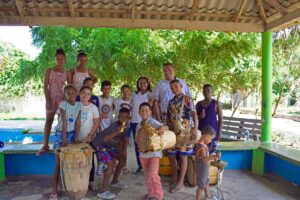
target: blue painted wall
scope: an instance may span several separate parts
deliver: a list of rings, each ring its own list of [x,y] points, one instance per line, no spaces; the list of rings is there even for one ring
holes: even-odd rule
[[[48,153],[50,154],[44,154],[41,156],[37,156],[34,154],[5,154],[4,158],[5,160],[5,172],[6,176],[13,175],[49,175],[53,173],[55,161],[55,157],[53,153]]]
[[[275,156],[268,153],[265,153],[265,173],[272,173],[277,175],[283,178],[300,186],[300,166],[292,163],[285,160],[280,159],[280,158]]]
[[[228,166],[224,169],[227,170],[251,170],[252,164],[252,150],[244,150],[228,151],[223,150],[222,153],[221,161],[222,160],[228,162]]]

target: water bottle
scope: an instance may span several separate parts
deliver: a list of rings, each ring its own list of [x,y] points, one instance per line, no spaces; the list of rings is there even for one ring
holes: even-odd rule
[[[245,141],[248,142],[250,138],[250,133],[248,129],[246,129],[244,133],[245,135]]]

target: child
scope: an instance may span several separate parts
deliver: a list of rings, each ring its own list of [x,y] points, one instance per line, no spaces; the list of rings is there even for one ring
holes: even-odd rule
[[[80,117],[81,103],[75,101],[77,92],[74,86],[70,85],[66,85],[64,89],[64,93],[66,101],[62,101],[59,106],[60,112],[61,113],[59,118],[58,119],[58,123],[55,129],[56,129],[55,138],[55,143],[53,147],[55,149],[60,148],[58,147],[65,146],[73,142],[75,138],[75,120],[76,122],[79,115]],[[60,169],[60,160],[59,155],[57,152],[55,155],[56,160],[54,173],[53,176],[53,183],[52,192],[50,196],[51,200],[57,199],[57,185],[59,177]]]
[[[196,196],[196,200],[200,200],[201,198],[201,193],[204,189],[205,193],[205,199],[207,200],[212,199],[216,199],[212,195],[209,190],[209,165],[210,161],[217,160],[221,157],[221,153],[219,152],[215,155],[209,155],[208,147],[207,146],[214,138],[216,134],[216,133],[213,127],[209,125],[205,125],[201,131],[202,134],[199,143],[196,148],[195,158],[196,174],[196,180],[198,188],[197,187]]]
[[[46,71],[44,81],[44,91],[46,103],[46,120],[44,128],[44,140],[42,148],[37,152],[37,155],[41,155],[49,150],[49,137],[54,119],[55,113],[57,112],[60,102],[63,101],[64,96],[63,92],[63,88],[66,83],[67,79],[67,74],[65,70],[64,71],[64,66],[66,58],[65,53],[63,49],[57,49],[56,52],[55,57],[56,65],[52,68],[48,68]]]
[[[116,99],[114,103],[115,107],[115,121],[119,120],[118,119],[119,110],[124,107],[130,110],[131,112],[132,108],[132,107],[130,103],[131,97],[131,91],[130,87],[126,84],[124,85],[122,85],[121,88],[122,97],[118,99]]]
[[[83,86],[80,90],[80,97],[82,105],[82,109],[80,118],[79,122],[80,124],[80,128],[79,132],[78,137],[79,142],[83,142],[90,143],[93,139],[98,128],[100,123],[99,114],[97,107],[94,104],[90,103],[92,92],[91,88],[86,86]],[[97,186],[95,182],[94,181],[94,172],[95,168],[94,163],[94,155],[92,164],[93,162],[92,168],[90,174],[90,183],[89,185],[90,189],[94,191],[97,190]]]
[[[152,105],[153,101],[151,90],[151,86],[149,80],[145,77],[139,77],[137,81],[137,90],[133,95],[131,100],[132,112],[131,121],[130,126],[133,133],[133,138],[135,139],[137,125],[141,122],[141,118],[138,113],[139,113],[139,107],[141,103],[148,102]],[[137,163],[138,167],[136,171],[136,174],[141,174],[143,171],[141,163],[139,157],[139,153],[138,148],[136,142],[135,145],[135,150]]]
[[[180,134],[181,130],[178,130],[178,123],[186,123],[189,127],[186,131],[190,131],[192,139],[194,139],[196,135],[197,131],[197,127],[198,123],[194,105],[192,100],[187,96],[183,95],[182,90],[182,86],[179,80],[174,80],[170,81],[170,86],[174,96],[169,102],[167,113],[167,120],[170,130],[174,131],[176,135]],[[172,176],[170,192],[174,193],[175,192],[181,192],[184,188],[184,178],[186,173],[187,167],[187,156],[188,156],[194,153],[192,145],[186,145],[184,146],[177,146],[171,150],[168,150],[168,155],[170,159],[171,163],[172,171]],[[180,160],[179,165],[180,172],[178,177],[178,167],[177,157],[178,155]],[[191,130],[188,129],[192,126]],[[190,119],[193,118],[193,121]]]
[[[91,88],[92,92],[94,87],[94,82],[92,78],[88,77],[83,81],[83,86],[87,86],[87,87]],[[92,94],[90,101],[92,103],[98,108],[99,108],[99,101],[98,97]],[[80,96],[78,95],[77,94],[76,101],[79,101],[80,103]]]
[[[162,200],[164,195],[163,196],[163,191],[160,180],[160,176],[158,175],[159,167],[159,161],[162,156],[162,151],[155,151],[151,152],[140,152],[140,160],[144,171],[146,176],[146,183],[147,193],[144,198],[146,200]],[[139,114],[141,117],[142,121],[138,124],[137,129],[137,133],[141,127],[143,123],[147,123],[148,124],[152,127],[159,130],[159,133],[163,135],[165,128],[163,124],[151,118],[151,107],[149,103],[145,102],[139,106]],[[139,143],[140,138],[136,137],[136,142]]]
[[[110,97],[111,87],[111,82],[107,80],[106,80],[101,83],[101,89],[102,95],[98,96],[99,102],[99,110],[101,123],[100,126],[100,130],[103,130],[110,126],[110,125],[112,122],[114,106],[114,99],[111,95]]]
[[[203,95],[205,99],[201,101],[199,101],[196,105],[196,109],[199,121],[198,127],[200,131],[204,126],[209,125],[211,125],[217,133],[211,144],[209,146],[209,150],[210,154],[215,152],[216,147],[218,142],[221,138],[222,126],[223,120],[222,107],[220,102],[213,99],[212,98],[212,86],[209,84],[205,84],[203,87]]]
[[[104,163],[106,168],[104,172],[103,184],[102,185],[101,193],[97,194],[98,198],[108,199],[112,199],[117,196],[109,191],[109,181],[115,167],[116,166],[111,184],[112,184],[112,187],[122,188],[126,188],[127,186],[126,184],[119,182],[118,178],[122,170],[126,163],[127,155],[128,133],[128,124],[130,112],[127,108],[121,108],[118,117],[118,121],[113,122],[109,127],[100,132],[92,142],[93,147],[97,149],[97,152],[99,161]],[[117,161],[119,161],[117,165],[116,164]]]
[[[70,70],[68,76],[68,82],[74,85],[78,93],[79,93],[79,91],[83,85],[83,81],[88,77],[92,78],[95,84],[97,81],[97,79],[92,70],[87,69],[86,65],[87,63],[87,54],[84,52],[80,50],[79,52],[78,50],[77,58],[78,66]]]

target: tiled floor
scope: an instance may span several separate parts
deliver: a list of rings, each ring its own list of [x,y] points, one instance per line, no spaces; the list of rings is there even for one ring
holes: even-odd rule
[[[221,187],[226,200],[281,200],[285,199],[290,200],[295,199],[299,200],[300,194],[300,188],[285,181],[275,176],[271,175],[265,177],[253,176],[247,172],[237,171],[225,171],[223,181]],[[48,199],[48,196],[51,191],[51,177],[47,176],[33,176],[27,177],[10,177],[4,182],[0,184],[0,200],[41,200]],[[111,189],[117,196],[116,200],[128,200],[141,199],[145,192],[144,177],[133,174],[129,174],[129,175],[121,177],[121,180],[127,182],[128,188],[123,190],[117,189]],[[163,184],[165,195],[165,200],[191,200],[195,198],[195,189],[187,186],[183,192],[174,194],[170,194],[168,191],[168,185]],[[89,191],[85,199],[86,200],[98,199],[95,193]],[[59,199],[65,200],[69,199],[65,193],[61,191]],[[101,182],[101,177],[97,177],[98,181]],[[164,182],[167,178],[163,177]],[[210,189],[214,190],[214,186]]]

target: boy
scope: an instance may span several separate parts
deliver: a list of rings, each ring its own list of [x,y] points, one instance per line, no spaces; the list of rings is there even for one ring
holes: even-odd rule
[[[213,127],[209,125],[205,125],[203,129],[201,129],[201,134],[202,132],[201,138],[196,148],[195,157],[195,168],[197,184],[196,199],[196,200],[200,200],[201,198],[201,193],[204,189],[205,193],[205,199],[215,199],[215,197],[210,193],[209,188],[209,163],[214,160],[218,160],[221,156],[221,153],[219,152],[215,155],[209,155],[209,153],[207,145],[211,142],[213,138],[215,138],[216,133]]]
[[[102,185],[101,193],[97,194],[98,198],[108,199],[112,199],[117,196],[109,191],[109,181],[115,167],[116,166],[114,173],[113,179],[111,183],[112,187],[125,188],[128,186],[123,183],[119,182],[118,178],[122,170],[126,163],[127,155],[128,133],[129,124],[128,123],[130,114],[129,110],[125,108],[121,108],[119,112],[118,121],[114,122],[107,128],[100,132],[92,142],[92,146],[97,149],[97,153],[99,161],[103,162],[106,168],[104,172],[103,184]],[[117,160],[118,162],[117,167],[116,164]]]
[[[101,89],[102,95],[98,96],[99,102],[99,110],[101,122],[100,126],[100,130],[103,130],[110,126],[112,122],[113,116],[113,111],[115,107],[114,104],[114,99],[111,95],[110,97],[111,89],[111,82],[107,80],[101,82]]]
[[[188,127],[187,131],[190,131],[191,137],[193,140],[196,136],[198,127],[198,123],[194,105],[192,100],[187,96],[183,95],[182,90],[182,86],[178,79],[170,82],[170,86],[174,96],[169,102],[167,113],[167,123],[169,124],[170,130],[174,131],[176,135],[180,134],[183,130],[179,130],[178,124],[185,123]],[[187,167],[187,156],[193,154],[193,150],[192,145],[188,145],[180,146],[176,145],[176,147],[168,151],[168,155],[170,159],[171,163],[172,171],[172,176],[170,192],[174,193],[175,192],[181,192],[184,188],[184,178],[186,173]],[[178,178],[178,167],[177,157],[178,155],[180,160],[179,165],[180,172]],[[193,118],[193,123],[191,123],[191,118]]]
[[[199,121],[198,127],[200,131],[204,126],[209,125],[213,127],[216,133],[217,133],[215,137],[209,145],[209,150],[210,154],[215,152],[216,147],[218,142],[221,138],[222,126],[223,120],[222,107],[220,102],[216,100],[212,99],[213,89],[212,91],[212,86],[209,84],[205,84],[203,87],[203,92],[204,100],[200,101],[196,104],[196,109]]]

